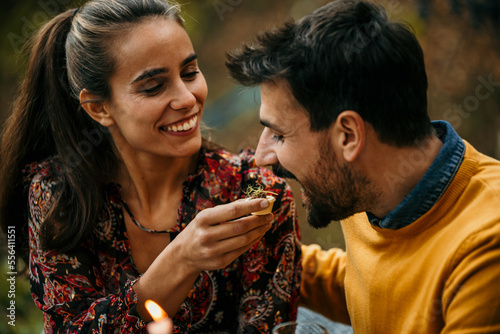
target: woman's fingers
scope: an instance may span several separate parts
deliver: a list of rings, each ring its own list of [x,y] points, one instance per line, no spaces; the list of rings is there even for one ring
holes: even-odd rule
[[[240,243],[236,245],[240,247],[245,245],[259,234],[259,231],[266,231],[268,230],[273,219],[273,214],[262,216],[250,216],[244,217],[231,221],[225,222],[203,229],[195,229],[192,233],[194,238],[198,240],[199,249],[208,249],[212,252],[215,253],[223,251],[224,249],[229,250],[227,247],[234,248],[233,243]],[[232,242],[227,242],[228,240],[232,240]]]
[[[271,225],[267,223],[255,228],[243,234],[236,235],[232,237],[222,240],[205,249],[204,257],[210,260],[210,269],[220,269],[225,267],[250,248],[262,238],[269,229]],[[270,215],[271,221],[272,219],[272,215]]]
[[[182,251],[176,252],[180,257],[179,261],[196,270],[211,270],[220,269],[228,265],[261,238],[270,227],[273,219],[273,214],[263,215],[264,216],[248,215],[252,212],[258,211],[270,204],[265,198],[255,200],[242,200],[201,211],[191,223],[172,242],[171,246],[179,247]]]
[[[217,234],[225,236],[219,239],[218,246],[221,249],[229,250],[252,245],[253,240],[257,239],[265,234],[270,227],[274,216],[271,214],[256,219],[253,217],[247,217],[234,221],[221,224],[223,226],[217,226],[218,231],[223,229],[227,230]]]
[[[253,212],[259,211],[266,208],[270,205],[269,201],[266,199],[257,199],[247,200],[243,199],[231,203],[217,206],[213,208],[207,209],[202,211],[197,215],[196,219],[207,223],[213,225],[237,219],[238,218],[246,216]]]
[[[220,241],[238,236],[243,235],[261,226],[269,227],[274,217],[272,213],[267,215],[259,216],[248,216],[239,218],[234,220],[223,222],[210,228],[210,234],[217,235]]]
[[[227,238],[221,239],[222,240],[232,238],[239,236],[244,235],[260,227],[265,227],[266,231],[270,227],[272,222],[274,218],[274,214],[266,214],[268,215],[256,216],[249,216],[245,217],[232,221],[223,223],[218,228],[227,230],[226,234],[228,234]]]

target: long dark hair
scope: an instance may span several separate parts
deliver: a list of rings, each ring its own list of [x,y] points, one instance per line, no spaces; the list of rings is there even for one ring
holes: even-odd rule
[[[118,162],[109,132],[99,124],[91,119],[80,106],[79,94],[84,88],[103,101],[110,97],[109,79],[114,72],[114,56],[109,47],[111,41],[122,32],[149,17],[160,17],[173,20],[183,25],[178,8],[160,0],[92,0],[78,10],[72,9],[58,15],[49,22],[34,36],[29,45],[30,54],[27,71],[11,115],[8,119],[3,130],[0,152],[0,224],[4,232],[10,226],[16,226],[16,251],[27,264],[28,254],[28,211],[26,194],[24,188],[22,170],[26,165],[35,161],[41,162],[55,155],[61,163],[56,198],[41,228],[41,242],[43,248],[64,251],[75,248],[90,232],[102,208],[103,198],[102,186],[116,170]]]

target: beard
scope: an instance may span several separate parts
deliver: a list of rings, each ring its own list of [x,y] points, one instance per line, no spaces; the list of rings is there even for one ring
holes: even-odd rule
[[[380,197],[381,192],[376,190],[372,183],[359,171],[352,166],[345,164],[340,165],[330,142],[326,137],[317,143],[320,148],[320,158],[312,166],[304,180],[298,180],[297,177],[278,163],[272,166],[273,173],[278,177],[296,180],[302,185],[303,200],[303,204],[306,210],[308,224],[317,229],[327,227],[333,221],[345,219],[357,213],[365,211],[367,207],[372,204],[377,197]]]
[[[333,221],[343,220],[357,213],[365,211],[365,209],[376,197],[380,192],[376,191],[370,181],[358,170],[347,164],[340,164],[329,141],[324,140],[320,150],[320,158],[314,166],[308,177],[303,182],[303,191],[306,198],[305,203],[308,222],[313,228],[323,228],[329,225]]]
[[[372,203],[380,194],[366,177],[361,172],[346,164],[341,165],[336,158],[335,153],[329,141],[325,138],[317,143],[320,147],[320,159],[313,166],[307,176],[301,183],[303,194],[303,203],[306,209],[308,223],[313,227],[317,229],[326,227],[333,221],[341,220],[349,217],[356,213],[365,211],[365,208]],[[272,166],[273,172],[279,177],[298,180],[294,175],[278,163]]]

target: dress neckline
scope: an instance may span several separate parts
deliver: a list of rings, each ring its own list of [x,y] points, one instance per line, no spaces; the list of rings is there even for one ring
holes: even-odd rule
[[[159,233],[157,234],[164,233],[172,233],[168,230],[158,230],[150,229],[141,225],[137,219],[136,219],[128,206],[124,200],[120,198],[120,200],[127,213],[131,219],[134,224],[139,228],[144,231],[150,233]]]

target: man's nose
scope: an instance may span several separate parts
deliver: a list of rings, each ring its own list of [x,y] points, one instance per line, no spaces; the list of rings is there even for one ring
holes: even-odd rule
[[[255,159],[256,164],[261,167],[273,165],[278,162],[277,156],[274,150],[274,145],[276,144],[272,139],[272,135],[269,129],[266,127],[260,137],[258,145],[256,150]]]

